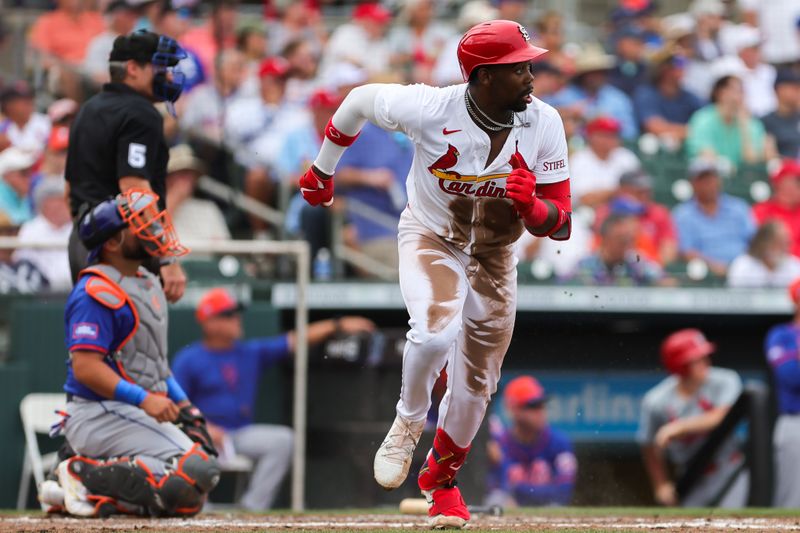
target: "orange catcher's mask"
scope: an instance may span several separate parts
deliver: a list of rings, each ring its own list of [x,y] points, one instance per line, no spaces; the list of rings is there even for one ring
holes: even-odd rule
[[[126,191],[118,196],[117,201],[118,211],[130,230],[142,243],[146,251],[151,255],[157,257],[179,257],[187,254],[190,250],[179,242],[178,237],[169,214],[166,210],[160,210],[158,204],[159,196],[150,190],[134,188]]]

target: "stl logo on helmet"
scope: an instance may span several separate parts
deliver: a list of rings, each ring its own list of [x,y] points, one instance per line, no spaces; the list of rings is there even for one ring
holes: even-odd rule
[[[521,25],[518,25],[518,28],[523,37],[525,41],[529,41],[530,40],[529,35],[525,27]]]

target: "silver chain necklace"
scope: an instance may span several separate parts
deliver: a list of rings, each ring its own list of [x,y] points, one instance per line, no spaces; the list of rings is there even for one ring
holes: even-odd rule
[[[509,129],[515,127],[515,115],[513,113],[508,123],[501,123],[494,120],[481,110],[474,101],[471,96],[468,89],[465,92],[465,101],[466,107],[470,115],[479,125],[488,130],[493,131],[500,131],[504,129]],[[475,110],[487,120],[491,123],[491,125],[486,123],[478,115]]]

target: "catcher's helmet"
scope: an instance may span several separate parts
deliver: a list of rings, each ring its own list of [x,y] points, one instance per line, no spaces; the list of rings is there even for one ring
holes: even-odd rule
[[[530,45],[528,33],[524,26],[510,20],[493,20],[476,25],[467,31],[459,42],[457,54],[463,77],[466,82],[475,68],[486,65],[509,64],[532,60],[544,54],[548,50]]]
[[[89,252],[88,263],[96,262],[103,244],[121,230],[128,227],[142,243],[146,251],[154,257],[184,256],[189,250],[180,244],[168,213],[158,208],[158,195],[149,190],[133,188],[126,191],[97,205],[82,217],[78,229],[79,237]]]
[[[676,374],[683,374],[686,370],[686,365],[691,362],[708,356],[716,350],[716,345],[708,341],[704,335],[699,329],[691,328],[687,328],[675,332],[667,337],[663,342],[661,346],[661,358],[663,366],[671,373]]]

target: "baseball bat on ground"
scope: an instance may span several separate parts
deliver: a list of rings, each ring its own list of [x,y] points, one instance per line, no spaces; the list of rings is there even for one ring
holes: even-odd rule
[[[400,503],[399,508],[400,514],[421,515],[426,515],[428,511],[428,505],[425,499],[421,498],[405,498]],[[470,513],[477,514],[483,514],[493,516],[502,516],[503,512],[502,506],[494,505],[487,506],[479,505],[472,505],[468,507]]]

